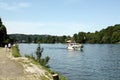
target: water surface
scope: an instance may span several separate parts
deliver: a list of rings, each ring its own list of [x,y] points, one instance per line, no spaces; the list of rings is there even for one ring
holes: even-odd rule
[[[51,57],[50,58],[49,64],[51,68],[52,69],[57,72],[63,75],[68,79],[66,80],[120,80],[120,44],[84,44],[84,47],[82,51],[68,51],[65,44],[42,44],[40,45],[44,48],[43,57],[47,56]],[[36,49],[38,45],[36,44],[19,44],[20,53],[21,53],[23,57],[26,54],[35,54]]]

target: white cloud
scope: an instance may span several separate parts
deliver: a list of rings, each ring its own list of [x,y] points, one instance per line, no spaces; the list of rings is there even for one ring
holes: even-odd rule
[[[9,10],[16,10],[22,8],[26,8],[30,7],[30,3],[26,2],[8,2],[10,3],[6,2],[0,1],[0,9]]]

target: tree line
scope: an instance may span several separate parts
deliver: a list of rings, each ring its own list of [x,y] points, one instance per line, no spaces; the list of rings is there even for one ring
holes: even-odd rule
[[[66,41],[70,39],[78,43],[90,43],[94,44],[97,43],[101,44],[108,43],[120,43],[120,24],[115,24],[117,25],[107,27],[106,29],[101,29],[103,30],[92,32],[94,33],[88,32],[81,32],[75,33],[72,37],[70,36],[65,36],[67,35],[62,36],[58,36],[46,35],[33,35],[17,34],[10,34],[9,36],[13,38],[14,42],[18,42],[29,43],[66,43]]]
[[[79,43],[97,43],[101,44],[106,43],[120,43],[120,24],[115,24],[117,25],[107,27],[106,29],[103,29],[99,31],[97,31],[93,33],[88,32],[88,33],[83,32],[79,32],[79,33],[73,35],[73,40],[74,40]]]
[[[105,29],[99,30],[101,31],[96,31],[92,33],[90,32],[80,32],[76,33],[72,36],[73,37],[64,35],[62,36],[43,35],[33,35],[17,34],[9,34],[8,36],[7,31],[7,30],[5,26],[3,24],[1,18],[0,19],[0,47],[6,45],[4,44],[13,43],[17,43],[15,42],[20,43],[66,43],[67,40],[72,40],[78,43],[97,43],[101,44],[108,43],[120,43],[120,24],[117,24],[113,26],[109,26]]]
[[[62,36],[58,36],[46,35],[32,35],[18,34],[9,34],[10,37],[12,37],[14,42],[23,43],[65,43],[66,38],[67,39],[71,39],[71,37],[69,36],[64,36],[66,35]]]

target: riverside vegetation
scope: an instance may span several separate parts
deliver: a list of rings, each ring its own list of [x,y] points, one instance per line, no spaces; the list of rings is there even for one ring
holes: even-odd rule
[[[21,56],[19,52],[18,45],[14,45],[14,47],[12,47],[12,55],[15,57],[21,57]]]

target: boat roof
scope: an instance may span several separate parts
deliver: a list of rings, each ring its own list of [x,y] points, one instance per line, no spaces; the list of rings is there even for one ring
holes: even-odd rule
[[[75,41],[69,40],[65,42],[69,43],[75,43]]]
[[[68,40],[67,43],[72,42],[71,40]]]

